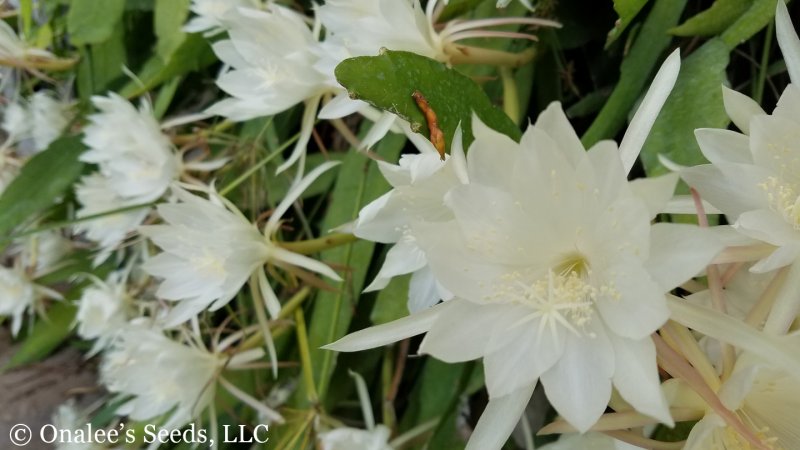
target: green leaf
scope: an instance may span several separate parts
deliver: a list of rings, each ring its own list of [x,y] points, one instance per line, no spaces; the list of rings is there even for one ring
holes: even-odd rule
[[[20,347],[0,371],[0,373],[27,364],[38,361],[47,356],[71,334],[71,329],[76,313],[76,307],[69,302],[58,302],[48,310],[47,318],[40,320],[34,325],[32,330],[22,343]]]
[[[173,53],[167,62],[163,61],[159,55],[151,57],[144,65],[138,75],[139,81],[133,81],[121,89],[119,94],[127,98],[138,96],[178,76],[204,68],[214,63],[216,58],[207,41],[199,34],[188,34],[180,45]]]
[[[188,16],[189,10],[190,0],[156,0],[154,10],[154,26],[155,34],[158,39],[156,46],[156,54],[166,63],[175,51],[178,49],[185,39],[186,35],[181,29]]]
[[[59,139],[52,143],[48,149],[32,157],[23,167],[20,173],[0,196],[0,235],[4,235],[14,228],[19,226],[27,219],[33,215],[41,212],[52,205],[73,183],[80,176],[84,164],[77,157],[85,150],[78,135]]]
[[[472,10],[487,0],[450,0],[440,14],[438,22],[443,23],[466,13]],[[493,6],[495,2],[492,0]]]
[[[80,45],[100,43],[110,38],[122,17],[125,7],[125,0],[72,0],[67,17],[67,29],[70,36],[71,44]]]
[[[520,130],[508,116],[494,106],[481,88],[470,79],[434,60],[408,52],[386,51],[378,57],[358,57],[345,60],[337,66],[335,73],[338,81],[347,88],[351,97],[363,100],[380,109],[386,110],[398,115],[409,122],[412,129],[427,136],[429,131],[423,115],[412,96],[413,92],[420,91],[426,98],[430,106],[437,114],[439,126],[445,135],[446,146],[448,150],[456,129],[460,122],[463,131],[465,148],[472,141],[471,120],[473,112],[488,126],[518,141],[521,135]]]
[[[371,321],[376,325],[386,323],[409,315],[408,305],[408,293],[411,274],[393,278],[386,287],[377,294],[377,298],[371,314]]]
[[[687,20],[682,24],[670,30],[670,33],[677,36],[712,36],[721,33],[731,25],[739,17],[747,10],[752,1],[750,0],[716,0],[711,7],[706,10],[701,12]]]
[[[661,58],[661,54],[668,46],[673,38],[666,31],[674,26],[680,17],[687,0],[656,0],[628,55],[623,61],[620,70],[620,78],[611,95],[590,127],[582,138],[583,144],[588,148],[603,139],[613,138],[624,125],[636,102],[643,93],[646,85]]]
[[[738,18],[728,29],[724,31],[720,37],[727,45],[731,51],[743,42],[749,39],[773,20],[778,0],[754,0],[748,10]]]
[[[309,326],[309,342],[314,377],[320,399],[324,399],[335,364],[336,353],[328,350],[323,350],[319,348],[340,338],[346,334],[352,318],[352,310],[358,302],[370,262],[372,258],[375,244],[368,241],[359,241],[352,244],[335,248],[321,253],[319,259],[327,263],[337,264],[349,268],[343,275],[344,281],[339,284],[336,292],[321,291],[316,296]],[[365,205],[388,190],[388,186],[374,162],[364,157],[362,153],[350,151],[342,162],[326,215],[320,227],[323,230],[328,230],[354,220]],[[390,161],[396,160],[405,143],[405,137],[401,135],[389,135],[376,146],[375,151]]]
[[[614,9],[617,13],[619,18],[615,24],[614,28],[608,33],[606,44],[606,48],[617,39],[621,35],[636,16],[646,4],[648,0],[614,0],[613,3]]]
[[[679,77],[671,94],[664,106],[642,150],[641,157],[647,174],[653,176],[668,172],[658,161],[658,154],[663,155],[680,164],[692,166],[706,162],[694,137],[694,130],[698,128],[726,128],[729,122],[723,106],[721,87],[726,78],[725,70],[729,59],[728,47],[718,37],[709,41],[683,61]]]

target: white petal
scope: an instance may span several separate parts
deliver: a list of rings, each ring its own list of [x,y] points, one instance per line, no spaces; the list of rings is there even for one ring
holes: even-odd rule
[[[490,399],[467,445],[466,450],[499,450],[506,442],[519,421],[533,393],[535,383],[506,396]]]
[[[457,298],[444,303],[445,306],[439,307],[441,311],[420,345],[419,354],[429,354],[442,361],[452,363],[467,361],[482,357],[495,325],[494,319],[498,316],[498,308],[491,306],[481,306],[465,300]]]
[[[374,123],[362,141],[362,147],[368,149],[372,147],[386,135],[395,123],[397,119],[397,116],[388,112],[383,112],[378,121]]]
[[[683,450],[708,450],[712,444],[712,434],[717,430],[726,426],[725,422],[720,417],[713,413],[711,413],[696,423],[691,430]]]
[[[625,173],[629,173],[634,164],[661,109],[668,97],[678,77],[680,69],[680,55],[679,50],[675,50],[663,63],[635,114],[620,144],[619,150]]]
[[[772,210],[760,209],[742,213],[734,226],[737,230],[749,236],[769,243],[778,246],[789,244],[800,244],[800,233],[792,226],[778,213]]]
[[[435,305],[439,300],[444,299],[440,292],[439,284],[429,266],[426,266],[412,274],[409,284],[408,303],[409,312],[413,314]]]
[[[336,96],[322,107],[317,116],[319,119],[332,119],[345,117],[356,112],[365,106],[364,101],[355,100],[351,99],[347,93],[344,92]]]
[[[394,321],[351,333],[335,342],[322,347],[324,349],[342,352],[353,352],[378,347],[426,332],[430,329],[441,311],[447,303],[443,303],[423,311]]]
[[[659,223],[652,226],[651,231],[651,243],[650,256],[644,265],[653,278],[662,288],[666,292],[683,283],[701,272],[725,246],[712,231],[692,225]]]
[[[722,86],[724,107],[728,115],[737,127],[745,134],[750,134],[750,122],[753,117],[766,114],[756,102],[747,96],[729,88]]]
[[[614,350],[602,326],[594,326],[594,336],[577,336],[567,332],[567,344],[562,358],[549,370],[540,377],[548,399],[561,416],[581,433],[588,431],[596,422],[603,413],[611,396],[611,379],[614,369]]]
[[[598,271],[598,279],[611,285],[618,295],[602,297],[597,301],[596,306],[600,313],[603,320],[615,334],[632,339],[642,339],[648,336],[665,323],[669,316],[669,311],[664,300],[664,291],[659,284],[652,279],[650,275],[639,263],[631,262],[627,264],[622,264]]]
[[[664,208],[672,197],[678,180],[678,174],[673,173],[657,177],[640,178],[632,181],[629,185],[634,194],[646,203],[652,220],[656,215],[664,211]]]
[[[304,111],[301,121],[300,135],[289,158],[277,168],[276,175],[281,173],[290,167],[304,156],[307,149],[307,146],[313,132],[315,119],[318,107],[321,97],[317,96],[306,101]],[[298,172],[298,176],[302,176],[302,166]]]
[[[654,418],[672,427],[674,423],[669,412],[669,407],[661,390],[656,359],[655,345],[650,337],[639,340],[624,339],[610,332],[609,337],[614,347],[615,368],[613,383],[620,395],[638,411]]]
[[[575,165],[584,157],[586,151],[574,129],[568,120],[559,102],[551,102],[544,111],[542,111],[533,126],[543,131],[555,141],[568,159]]]
[[[776,14],[776,36],[784,58],[792,83],[800,85],[800,40],[794,28],[786,6],[783,0],[779,0],[777,5]]]
[[[424,252],[414,243],[401,240],[388,251],[384,262],[381,268],[372,283],[364,289],[364,292],[369,292],[381,289],[385,287],[393,277],[417,271],[427,265],[427,261]]]
[[[341,277],[329,266],[321,262],[307,256],[296,253],[280,248],[275,248],[271,249],[273,259],[275,259],[295,266],[301,267],[314,272],[319,273],[337,281],[341,281]]]
[[[753,159],[749,149],[750,141],[748,136],[729,130],[704,128],[695,130],[695,136],[704,156],[713,164],[718,164],[724,162],[747,164],[753,164]]]

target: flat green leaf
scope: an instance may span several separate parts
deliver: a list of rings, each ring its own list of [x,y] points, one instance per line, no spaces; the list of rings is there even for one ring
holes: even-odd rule
[[[666,173],[667,169],[658,163],[658,155],[661,154],[680,164],[692,166],[706,162],[694,137],[694,130],[698,128],[726,128],[729,122],[723,106],[721,87],[726,78],[725,70],[729,59],[728,47],[718,37],[707,42],[683,61],[679,77],[671,94],[664,106],[642,150],[641,158],[648,175],[653,176]]]
[[[0,371],[0,373],[27,364],[38,361],[47,356],[71,334],[71,328],[76,314],[77,308],[69,302],[58,302],[48,310],[47,318],[37,321],[32,330],[22,343],[20,347]]]
[[[686,0],[656,0],[645,21],[628,55],[624,60],[620,68],[620,79],[600,112],[582,138],[583,144],[588,148],[600,140],[613,138],[624,125],[636,102],[644,92],[646,84],[653,74],[662,54],[673,39],[666,31],[676,25],[686,4]]]
[[[678,26],[670,30],[670,33],[677,36],[712,36],[721,33],[726,29],[749,8],[753,0],[716,0],[710,8],[697,14]]]
[[[323,350],[319,348],[340,338],[346,334],[352,318],[352,310],[358,302],[370,262],[373,255],[375,244],[368,241],[359,241],[352,244],[335,248],[321,253],[319,259],[327,263],[337,264],[348,268],[343,275],[344,281],[339,284],[336,292],[321,291],[316,295],[309,325],[309,342],[314,378],[320,398],[324,399],[335,364],[336,353],[328,350]],[[350,151],[343,160],[327,211],[320,227],[321,230],[328,230],[354,220],[363,206],[387,191],[389,187],[374,162],[355,151]],[[396,160],[406,141],[403,135],[389,135],[376,146],[375,151],[389,161]]]
[[[749,39],[773,20],[778,0],[754,0],[746,11],[729,27],[724,31],[720,37],[727,45],[730,51],[743,42]]]
[[[371,321],[376,325],[390,322],[397,319],[407,316],[409,314],[408,305],[408,293],[411,274],[393,278],[386,287],[381,290],[377,295],[376,301],[371,314]]]
[[[72,44],[80,45],[100,43],[110,38],[122,17],[125,7],[125,0],[72,0],[67,17],[67,28]]]
[[[33,215],[41,212],[52,205],[73,183],[80,175],[84,165],[77,158],[85,149],[77,135],[60,139],[52,143],[48,149],[32,157],[25,165],[19,174],[0,196],[0,236],[4,235]]]
[[[174,52],[178,49],[185,39],[186,35],[181,29],[189,14],[189,10],[190,0],[156,0],[154,10],[154,24],[155,34],[158,39],[156,46],[156,54],[166,63]]]
[[[422,112],[412,98],[412,92],[419,91],[425,96],[430,106],[437,113],[439,126],[443,131],[448,150],[459,122],[464,132],[464,146],[472,142],[471,119],[473,112],[490,127],[518,141],[521,135],[519,128],[505,113],[495,107],[481,88],[469,78],[435,60],[407,52],[385,51],[378,57],[358,57],[345,60],[337,66],[335,73],[338,81],[347,88],[351,96],[365,101],[380,109],[386,110],[398,115],[410,123],[413,130],[427,136],[429,131]]]
[[[648,0],[614,0],[613,3],[614,9],[618,15],[619,19],[617,20],[613,29],[608,34],[606,44],[606,48],[620,36],[639,12],[646,4]]]

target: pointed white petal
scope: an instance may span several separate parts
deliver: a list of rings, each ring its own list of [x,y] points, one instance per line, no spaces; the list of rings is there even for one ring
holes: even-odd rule
[[[490,400],[468,442],[466,450],[499,450],[505,444],[518,422],[533,393],[535,383],[528,386],[506,396],[490,399]]]
[[[778,0],[776,12],[776,36],[784,58],[792,83],[800,86],[800,41],[793,25],[786,6],[783,0]]]
[[[301,122],[300,135],[290,156],[286,161],[277,168],[276,175],[281,173],[287,169],[304,156],[313,131],[316,116],[318,107],[321,97],[318,96],[306,101],[303,116]],[[298,177],[302,175],[302,169],[298,171]]]
[[[268,220],[265,226],[265,234],[269,235],[272,231],[277,229],[279,222],[283,215],[308,187],[323,173],[341,163],[337,161],[330,161],[319,165],[303,178],[294,183],[285,196],[277,206]]]
[[[680,55],[679,50],[675,50],[665,61],[659,70],[633,118],[620,144],[620,156],[626,173],[629,173],[635,162],[660,111],[667,99],[678,77],[680,69]]]
[[[766,114],[757,103],[749,97],[724,86],[722,86],[724,107],[728,115],[737,127],[745,134],[750,134],[750,122],[753,117]]]
[[[737,132],[729,130],[704,128],[695,130],[695,136],[704,156],[713,164],[718,164],[723,162],[727,162],[745,164],[753,164],[752,154],[750,152],[750,140],[747,136]]]
[[[378,347],[420,334],[427,332],[431,327],[440,313],[447,303],[443,303],[429,309],[394,321],[355,332],[344,337],[335,342],[322,347],[324,349],[342,352],[353,352]]]
[[[695,225],[658,223],[651,227],[651,243],[650,256],[644,265],[653,278],[666,292],[683,283],[702,271],[725,246],[711,230],[700,228]]]
[[[329,266],[321,262],[307,256],[296,253],[280,248],[275,248],[271,250],[272,252],[272,256],[277,260],[296,266],[301,267],[314,272],[319,273],[337,281],[341,281],[341,277]]]
[[[634,194],[646,203],[652,220],[658,214],[664,211],[664,208],[672,197],[679,177],[677,173],[673,173],[657,177],[640,178],[632,181],[629,185]]]
[[[385,287],[393,277],[413,272],[419,270],[427,264],[424,252],[414,243],[405,241],[400,241],[391,248],[387,253],[384,263],[372,283],[364,289],[364,292],[369,292],[381,289]]]
[[[638,411],[657,419],[671,427],[673,423],[666,400],[661,390],[656,360],[655,346],[650,337],[639,340],[621,338],[612,333],[608,335],[614,347],[615,370],[613,378],[613,383],[620,395]]]

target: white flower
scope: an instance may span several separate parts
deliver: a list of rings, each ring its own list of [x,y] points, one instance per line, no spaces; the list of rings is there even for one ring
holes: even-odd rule
[[[415,155],[407,154],[402,156],[397,166],[379,161],[379,167],[387,180],[393,187],[391,191],[372,202],[362,209],[354,226],[354,234],[361,238],[377,242],[396,244],[388,252],[383,266],[371,284],[366,288],[365,292],[384,288],[392,277],[412,272],[409,293],[409,312],[416,312],[433,305],[441,299],[448,299],[453,296],[437,282],[430,270],[423,250],[419,247],[411,225],[415,221],[447,221],[453,218],[452,212],[444,206],[445,196],[451,189],[468,181],[461,140],[453,141],[451,152],[444,164],[431,142],[417,134],[409,134],[411,138],[421,153]]]
[[[114,272],[104,281],[97,279],[93,279],[93,284],[84,288],[80,297],[76,319],[78,334],[83,339],[96,341],[89,355],[96,353],[106,347],[127,323],[126,287],[125,276],[122,272]]]
[[[339,428],[319,434],[319,441],[322,450],[393,450],[388,443],[390,435],[390,431],[385,425],[377,425],[371,430],[367,430],[345,427]]]
[[[17,243],[20,248],[20,264],[37,277],[43,275],[57,268],[58,265],[71,249],[71,243],[58,230],[48,230],[20,239]]]
[[[90,123],[84,130],[84,142],[90,149],[79,157],[83,161],[97,164],[99,170],[82,178],[76,188],[76,196],[81,206],[77,214],[79,218],[154,201],[161,197],[179,173],[180,160],[173,150],[170,141],[161,131],[148,103],[144,102],[138,110],[125,99],[111,92],[108,97],[95,96],[91,99],[100,112],[89,116]],[[147,207],[126,212],[107,216],[95,220],[80,222],[75,227],[78,232],[85,232],[89,239],[98,243],[101,249],[94,263],[102,262],[150,213]]]
[[[6,108],[3,119],[2,127],[9,135],[6,145],[13,143],[18,143],[18,153],[26,153],[42,151],[61,135],[71,119],[72,115],[69,105],[53,98],[51,94],[46,91],[38,91],[32,95],[29,101],[11,103]]]
[[[150,208],[141,208],[125,212],[103,216],[98,218],[77,223],[74,228],[77,233],[85,233],[87,238],[92,241],[97,242],[101,250],[94,260],[96,264],[105,260],[110,254],[125,238],[128,233],[135,231],[149,213]],[[75,188],[76,196],[81,206],[76,215],[81,218],[99,214],[137,204],[135,200],[122,198],[116,193],[111,185],[112,181],[99,172],[95,172],[81,178]]]
[[[749,434],[770,449],[785,450],[800,448],[800,417],[796,414],[800,407],[800,386],[793,377],[783,371],[765,364],[749,353],[743,353],[738,359],[732,375],[719,388],[717,394],[725,407],[734,413]],[[680,381],[674,379],[665,382],[665,389],[673,407],[703,411],[705,415],[691,430],[684,450],[724,450],[748,448],[757,448],[740,431],[730,426],[693,391]]]
[[[101,111],[89,116],[90,124],[85,127],[83,141],[90,149],[79,157],[82,161],[97,164],[102,175],[109,179],[109,186],[117,196],[139,203],[143,203],[155,200],[162,196],[178,173],[178,160],[167,137],[162,133],[148,103],[143,102],[139,110],[119,95],[112,93],[107,97],[96,96],[92,98],[93,104]]]
[[[36,294],[34,285],[21,271],[0,266],[0,315],[4,316],[8,316],[12,318],[12,332],[15,336],[21,328],[24,313],[27,309],[32,308],[36,299]]]
[[[767,272],[790,264],[800,258],[800,83],[800,70],[790,72],[793,83],[786,88],[772,114],[768,115],[751,98],[723,87],[724,106],[729,116],[742,133],[718,129],[696,129],[696,136],[704,155],[712,164],[688,168],[681,172],[682,177],[701,194],[703,198],[722,211],[740,232],[750,237],[774,245],[777,249],[750,269],[757,272]],[[776,24],[782,32],[777,34],[788,66],[791,60],[800,60],[800,42],[793,30],[784,3],[780,1],[776,14]]]
[[[195,345],[185,345],[168,338],[159,330],[131,324],[122,330],[105,353],[100,369],[101,380],[109,391],[129,400],[116,410],[116,414],[127,416],[133,420],[146,421],[164,418],[163,428],[179,428],[195,418],[211,404],[218,384],[227,389],[232,395],[275,422],[283,422],[282,416],[264,405],[220,376],[222,368],[236,368],[262,358],[264,354],[263,349],[253,349],[233,355],[211,352]],[[199,342],[200,338],[196,337],[195,342]]]
[[[641,448],[618,440],[604,434],[596,432],[590,432],[585,434],[575,434],[563,435],[555,442],[540,447],[540,450],[640,450]]]
[[[177,428],[187,423],[205,409],[212,401],[216,389],[215,376],[225,362],[224,358],[197,347],[192,347],[170,340],[159,331],[131,325],[122,331],[104,356],[100,370],[102,383],[113,393],[133,397],[116,411],[118,415],[126,415],[134,420],[145,421],[170,413],[164,427]]]
[[[516,423],[540,378],[551,403],[565,420],[584,433],[605,411],[613,385],[636,410],[668,424],[672,421],[660,388],[651,334],[670,317],[664,294],[700,271],[723,246],[696,226],[650,223],[672,194],[675,177],[644,180],[628,185],[626,175],[677,76],[679,64],[677,53],[668,59],[642,104],[619,150],[612,141],[600,142],[586,153],[558,104],[552,104],[524,134],[519,144],[475,121],[475,139],[467,155],[468,183],[454,187],[445,197],[455,219],[448,222],[415,221],[411,226],[437,280],[456,297],[423,312],[346,337],[328,348],[344,351],[361,350],[427,331],[419,350],[449,363],[482,358],[490,401],[467,447],[471,449],[500,449]]]
[[[179,302],[167,320],[169,325],[178,324],[206,309],[215,310],[227,304],[238,292],[254,272],[258,274],[262,293],[266,297],[268,309],[274,317],[279,313],[280,303],[267,282],[261,266],[268,263],[278,266],[299,266],[325,275],[334,279],[339,279],[334,271],[322,263],[279,247],[272,239],[281,217],[313,180],[337,163],[326,163],[319,166],[296,184],[276,208],[266,225],[263,235],[231,204],[212,192],[208,200],[177,188],[173,191],[179,203],[158,205],[158,213],[168,224],[141,227],[140,231],[165,251],[145,263],[144,268],[147,272],[164,280],[157,292],[158,297]]]
[[[257,0],[193,0],[190,8],[196,15],[184,25],[183,30],[190,33],[201,32],[207,32],[212,35],[224,30],[224,19],[234,10],[239,7],[253,7],[257,6]]]

